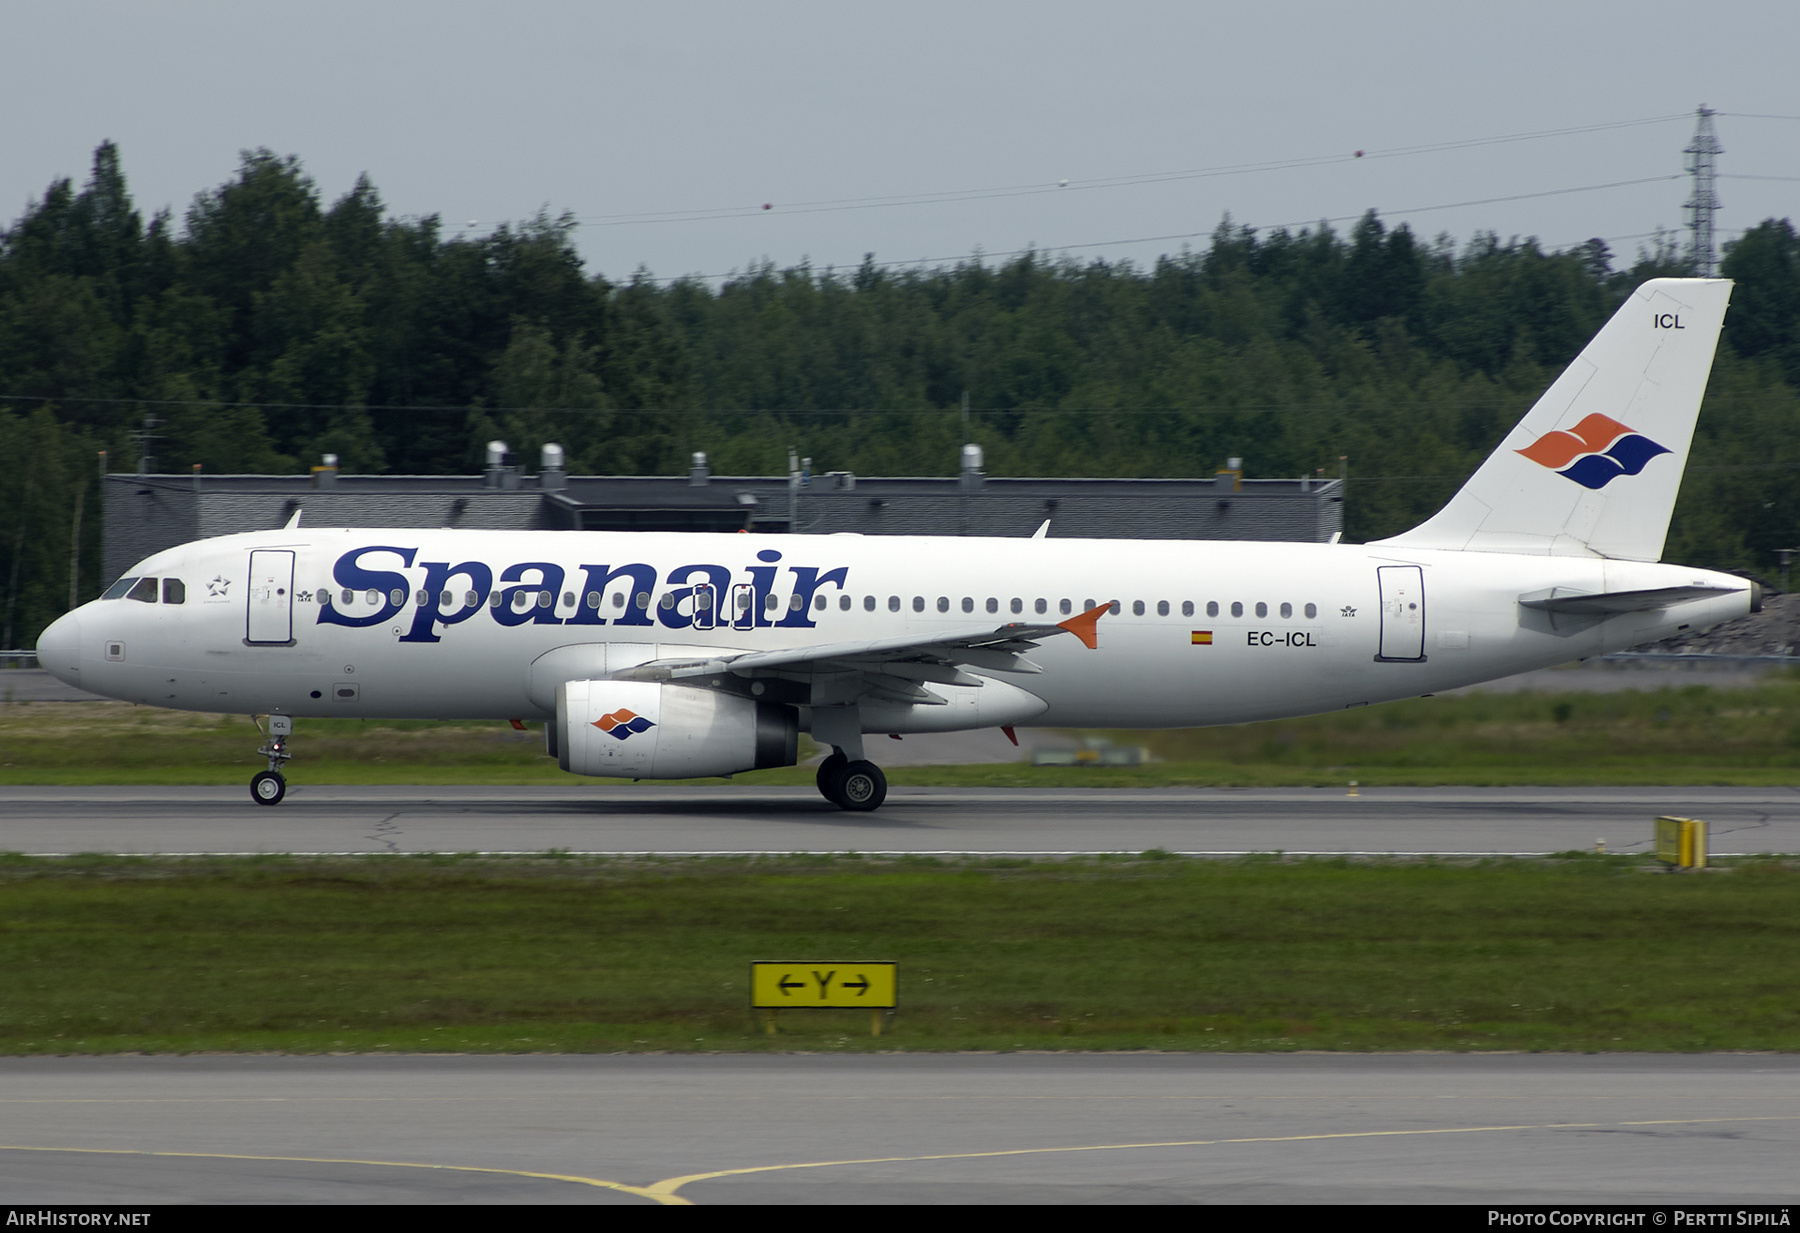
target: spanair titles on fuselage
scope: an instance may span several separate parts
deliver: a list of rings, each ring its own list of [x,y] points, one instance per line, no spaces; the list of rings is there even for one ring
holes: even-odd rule
[[[496,625],[511,628],[527,625],[616,626],[678,630],[815,629],[814,609],[828,603],[827,587],[844,596],[849,566],[789,565],[785,601],[776,594],[783,553],[773,548],[756,552],[756,564],[741,566],[741,577],[726,565],[703,563],[677,565],[660,579],[657,566],[642,561],[619,564],[567,564],[539,559],[500,565],[481,560],[423,561],[417,546],[368,545],[340,554],[330,571],[334,587],[300,592],[295,599],[318,606],[315,624],[362,628],[379,626],[411,610],[401,642],[440,642],[443,631],[484,614]]]

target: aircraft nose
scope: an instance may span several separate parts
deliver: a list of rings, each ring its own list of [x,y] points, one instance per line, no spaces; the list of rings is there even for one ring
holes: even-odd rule
[[[69,685],[78,686],[80,682],[81,629],[79,615],[71,611],[55,621],[40,634],[37,643],[37,655],[40,665],[58,680]]]

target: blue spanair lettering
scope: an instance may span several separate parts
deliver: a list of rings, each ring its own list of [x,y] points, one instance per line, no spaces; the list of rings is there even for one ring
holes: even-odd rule
[[[485,563],[470,561],[451,566],[448,562],[423,562],[419,565],[427,572],[421,588],[427,593],[427,603],[417,607],[411,629],[399,641],[433,643],[441,641],[434,626],[450,626],[467,620],[481,610],[492,587],[492,571]],[[446,614],[441,609],[439,598],[452,578],[465,577],[469,580],[469,591],[475,596],[474,603],[463,602],[459,608]]]
[[[799,601],[797,606],[791,603],[789,612],[777,625],[783,628],[815,628],[815,622],[812,618],[812,602],[815,592],[826,583],[834,583],[841,591],[846,586],[847,568],[841,566],[820,575],[816,566],[790,567],[790,572],[794,574],[794,595]]]
[[[674,586],[683,583],[691,583],[695,573],[705,574],[704,581],[710,583],[713,603],[716,609],[720,597],[728,592],[731,576],[730,571],[723,566],[697,564],[680,566],[670,571],[664,583],[676,588],[668,592],[674,602],[669,607],[659,606],[657,610],[658,620],[668,628],[690,628],[694,626],[698,612],[693,606],[695,587],[691,585]],[[685,603],[688,607],[688,611],[682,611]]]
[[[752,579],[753,593],[753,627],[762,628],[771,627],[773,623],[768,616],[768,600],[773,591],[775,577],[779,568],[773,564],[781,559],[781,552],[774,550],[764,550],[757,553],[758,560],[769,564],[762,566],[747,566],[746,571]]]
[[[507,567],[501,577],[500,582],[518,582],[524,584],[502,589],[500,603],[492,608],[494,619],[503,626],[518,626],[526,623],[547,624],[562,624],[555,612],[564,577],[563,567],[547,562],[524,562]],[[540,577],[532,583],[523,583],[526,571],[536,571]],[[520,594],[530,597],[523,608],[514,608]],[[540,595],[547,592],[550,598],[548,604],[540,603]]]
[[[623,614],[612,623],[619,625],[649,626],[653,623],[648,610],[638,608],[634,600],[637,594],[654,594],[658,572],[650,564],[636,563],[615,568],[605,565],[580,565],[586,579],[582,594],[578,596],[577,611],[566,623],[580,625],[603,625],[608,622],[601,614],[608,586],[614,579],[626,577],[632,580]],[[593,606],[588,603],[591,598],[597,600]]]
[[[374,589],[382,595],[383,601],[379,610],[370,615],[353,617],[341,613],[336,604],[320,605],[316,624],[332,624],[351,627],[367,627],[383,623],[400,610],[411,589],[407,578],[398,572],[364,569],[359,563],[362,557],[373,554],[386,553],[399,557],[403,566],[410,568],[418,549],[390,546],[370,546],[351,550],[339,557],[333,568],[333,578],[337,586],[359,592]],[[401,593],[402,603],[394,603],[392,596],[397,591]]]

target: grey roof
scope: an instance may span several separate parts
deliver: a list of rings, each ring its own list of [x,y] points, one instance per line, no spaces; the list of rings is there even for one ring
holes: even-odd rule
[[[1047,518],[1055,538],[1213,539],[1326,541],[1342,530],[1342,484],[1334,479],[1240,479],[1228,473],[1201,479],[1000,478],[969,472],[957,477],[861,477],[838,472],[815,475],[796,489],[782,476],[522,476],[509,467],[474,476],[250,475],[107,475],[106,566],[110,578],[155,551],[200,538],[281,526],[300,508],[309,525],[569,530],[755,530],[764,532],[1028,536]]]

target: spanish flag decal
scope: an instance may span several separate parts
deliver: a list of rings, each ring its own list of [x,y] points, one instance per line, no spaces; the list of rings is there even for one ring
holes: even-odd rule
[[[1209,630],[1207,631],[1192,631],[1191,636],[1191,645],[1211,645],[1213,642],[1213,632]]]

